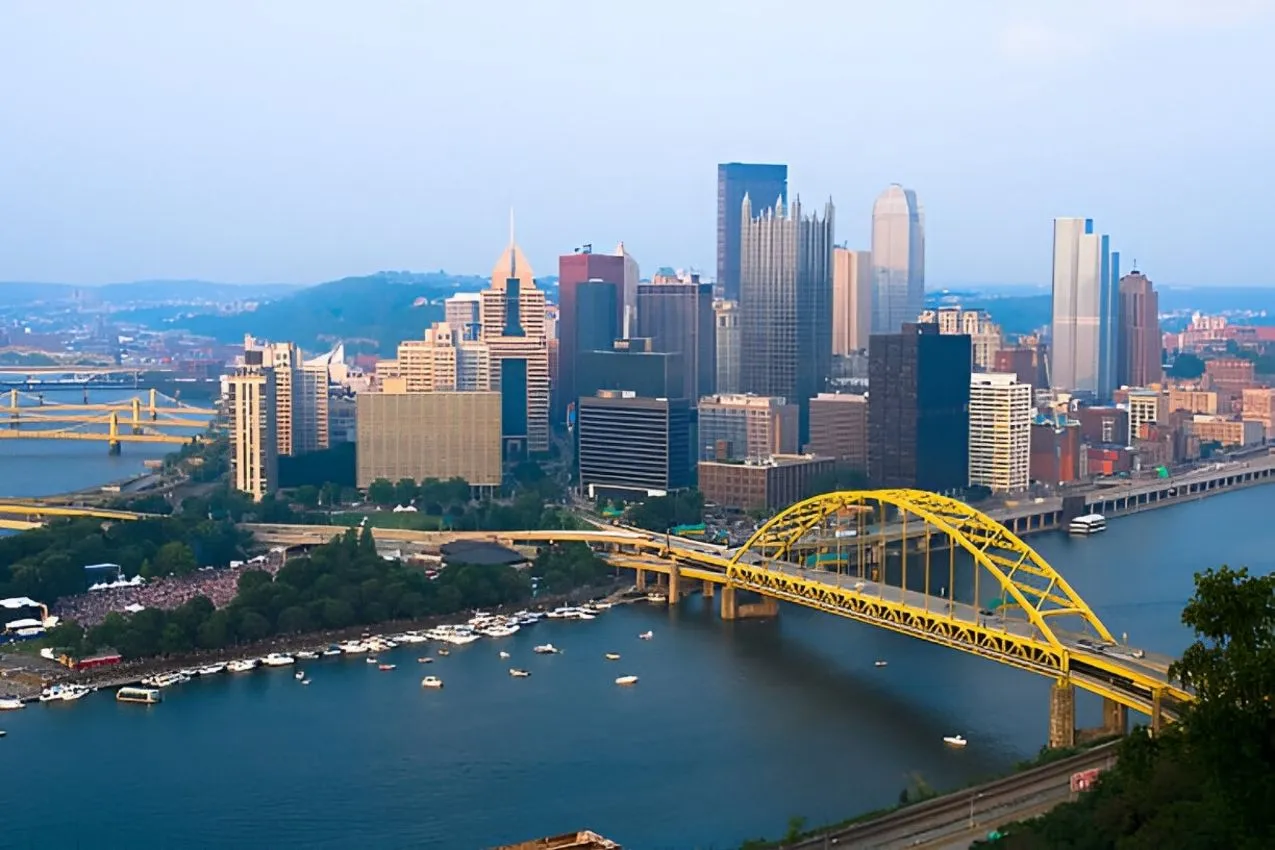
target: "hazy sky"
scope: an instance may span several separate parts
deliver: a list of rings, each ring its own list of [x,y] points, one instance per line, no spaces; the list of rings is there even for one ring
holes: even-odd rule
[[[928,284],[1048,281],[1052,216],[1087,215],[1158,283],[1275,284],[1270,248],[1275,164],[1275,3],[1270,0],[809,0],[618,0],[359,0],[0,0],[0,280],[95,282],[151,278],[311,282],[386,268],[488,273],[506,239],[509,206],[516,208],[519,240],[539,274],[554,273],[557,255],[585,242],[608,250],[622,238],[647,272],[663,264],[715,271],[715,163],[734,160],[788,162],[791,188],[809,202],[835,198],[838,239],[866,248],[872,198],[892,180],[913,187],[926,207]]]

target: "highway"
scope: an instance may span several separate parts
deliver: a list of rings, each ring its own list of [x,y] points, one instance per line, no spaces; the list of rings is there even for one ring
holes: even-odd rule
[[[925,850],[968,848],[971,842],[1003,824],[1036,816],[1071,798],[1070,781],[1073,773],[1097,768],[1104,769],[1114,764],[1117,742],[1112,742],[1063,760],[1017,773],[988,783],[915,804],[873,820],[834,830],[818,836],[785,846],[785,850],[816,850],[833,847],[891,850],[906,848]]]

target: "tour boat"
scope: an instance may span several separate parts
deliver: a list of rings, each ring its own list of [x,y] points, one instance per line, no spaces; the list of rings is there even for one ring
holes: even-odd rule
[[[257,667],[259,663],[257,659],[242,659],[229,662],[225,668],[230,672],[245,672],[253,670]]]
[[[313,660],[319,657],[318,653],[313,651],[303,650],[295,653],[295,658],[301,660]]]
[[[619,660],[621,657],[619,653],[608,652],[604,656],[606,660]]]
[[[1072,520],[1069,525],[1069,533],[1079,535],[1090,535],[1106,530],[1106,524],[1105,517],[1100,514],[1094,513],[1078,517]]]
[[[637,683],[638,679],[637,675],[625,675],[627,676],[622,676],[615,679],[615,684],[620,685],[629,685]]]
[[[197,669],[197,673],[201,676],[209,676],[218,674],[225,670],[227,666],[224,662],[202,667]]]
[[[427,656],[418,657],[418,663],[433,663],[433,658]]]
[[[272,652],[262,658],[261,663],[266,666],[277,667],[291,665],[295,663],[295,659],[291,656]]]
[[[517,668],[510,668],[509,673],[512,677],[521,678],[529,677],[531,673],[525,670]]]
[[[21,699],[14,697],[5,697],[0,699],[0,710],[19,710],[24,708],[25,706]]]
[[[448,656],[451,652],[445,648],[441,648],[437,651],[439,656]]]
[[[874,666],[879,668],[887,666],[888,662],[884,660],[878,660],[874,662]]]
[[[560,650],[550,643],[548,644],[538,645],[533,648],[533,652],[540,654],[557,654]]]
[[[156,704],[162,701],[162,692],[155,688],[142,688],[126,686],[120,688],[116,694],[116,701],[149,704]]]
[[[961,735],[957,734],[958,735],[946,736],[943,739],[946,744],[956,747],[965,747],[968,741]]]
[[[384,663],[377,666],[380,671],[390,671],[396,668],[396,664],[387,664]]]
[[[443,681],[437,677],[431,676],[425,676],[421,682],[421,686],[427,688],[443,688]]]
[[[653,632],[649,630],[645,632],[638,635],[639,639],[646,640],[651,640],[653,637]]]

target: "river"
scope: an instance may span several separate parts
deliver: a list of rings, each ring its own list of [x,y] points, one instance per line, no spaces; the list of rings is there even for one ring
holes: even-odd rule
[[[472,848],[589,827],[634,848],[732,848],[748,837],[780,835],[791,815],[823,823],[891,804],[910,781],[946,790],[1008,769],[1036,752],[1046,737],[1048,680],[884,631],[785,605],[778,620],[723,622],[696,596],[672,612],[639,603],[585,623],[546,621],[499,643],[514,659],[501,661],[495,641],[482,640],[426,667],[415,663],[420,647],[395,650],[396,671],[382,673],[360,660],[328,660],[307,664],[314,684],[302,688],[288,671],[270,670],[177,686],[157,708],[117,704],[104,692],[75,703],[0,714],[9,735],[0,744],[8,774],[0,789],[0,846],[97,847],[126,836],[168,846]],[[1114,520],[1105,534],[1080,540],[1052,534],[1031,539],[1113,630],[1150,649],[1178,653],[1191,637],[1178,620],[1196,569],[1225,562],[1268,572],[1274,558],[1265,527],[1271,493],[1257,488]],[[1097,723],[1099,703],[1082,695],[1077,704],[1081,723]],[[422,690],[418,679],[427,670],[445,679],[442,691]],[[565,649],[560,656],[534,656],[531,646],[548,640]],[[945,748],[940,738],[957,731],[970,740],[964,751]],[[634,688],[616,687],[612,679],[628,672],[641,677]],[[527,680],[508,677],[510,663],[532,670]],[[623,654],[617,663],[601,658],[611,649]],[[654,641],[635,638],[650,627]]]

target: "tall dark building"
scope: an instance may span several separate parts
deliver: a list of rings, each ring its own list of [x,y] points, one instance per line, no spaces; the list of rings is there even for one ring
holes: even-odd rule
[[[716,333],[712,285],[698,282],[698,276],[692,276],[691,282],[645,283],[639,285],[637,291],[638,336],[651,339],[655,351],[681,354],[685,372],[684,389],[693,405],[700,397],[714,393],[716,380]]]
[[[650,339],[618,340],[606,350],[582,351],[577,358],[578,369],[577,386],[580,397],[593,396],[603,390],[630,391],[642,397],[683,399],[687,397],[684,385],[685,371],[681,353],[654,352]]]
[[[1119,305],[1118,314],[1118,331],[1117,386],[1144,387],[1162,380],[1162,340],[1158,318],[1158,297],[1150,280],[1139,271],[1134,270],[1119,279],[1118,288]]]
[[[581,329],[597,321],[597,293],[586,299],[587,303],[581,308],[577,292],[582,283],[603,282],[614,285],[615,297],[613,318],[606,320],[604,329],[608,335],[601,347],[609,348],[612,341],[620,336],[624,315],[623,290],[625,279],[625,256],[594,254],[590,251],[559,256],[558,385],[553,389],[552,418],[559,422],[564,421],[567,405],[577,397],[576,380],[576,360],[579,352],[590,350],[589,346],[581,343]],[[584,333],[594,337],[594,329],[586,329]]]
[[[971,340],[968,335],[940,334],[938,324],[904,324],[899,334],[872,334],[869,347],[868,441],[869,476],[874,487],[911,488],[940,492],[962,489],[968,484],[969,448],[969,402],[971,371]]]
[[[724,290],[726,299],[738,300],[740,292],[740,279],[741,227],[745,219],[740,212],[743,199],[747,195],[760,205],[768,206],[787,201],[787,166],[775,164],[726,163],[718,165],[717,210],[717,282]]]
[[[681,489],[690,486],[692,465],[689,404],[685,399],[643,398],[628,392],[605,391],[596,396],[582,396],[579,401],[579,441],[577,453],[580,485],[592,494],[618,495],[626,498]]]
[[[762,208],[755,219],[750,197],[745,197],[740,208],[743,217],[740,307],[741,390],[759,395],[783,397],[800,408],[799,440],[804,446],[809,434],[809,400],[825,389],[831,372],[832,323],[832,271],[834,211],[831,201],[826,204],[823,217],[803,215],[799,198],[785,208],[782,203]]]

